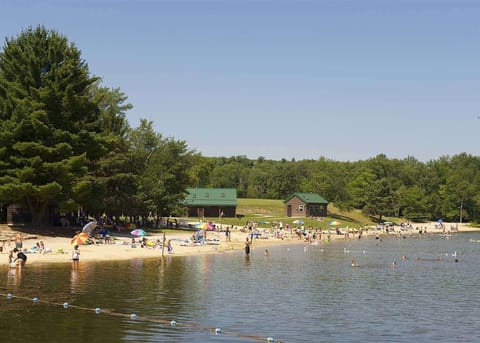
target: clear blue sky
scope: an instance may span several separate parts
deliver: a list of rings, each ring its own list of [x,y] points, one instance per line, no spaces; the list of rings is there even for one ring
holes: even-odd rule
[[[102,77],[104,86],[120,87],[134,107],[127,116],[131,126],[137,126],[140,118],[153,120],[156,130],[164,136],[186,141],[189,147],[207,156],[231,156],[244,155],[254,159],[261,156],[271,159],[316,159],[322,156],[339,161],[367,159],[383,152],[390,158],[413,156],[423,161],[464,152],[480,156],[480,1],[442,0],[349,1],[305,0],[136,0],[56,0],[46,1],[4,0],[0,6],[0,34],[4,37],[16,36],[22,29],[40,24],[58,31],[77,45],[93,74]]]

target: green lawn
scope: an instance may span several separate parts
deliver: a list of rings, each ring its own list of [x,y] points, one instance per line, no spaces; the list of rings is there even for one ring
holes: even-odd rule
[[[218,218],[205,218],[209,220],[226,225],[243,225],[248,221],[254,221],[258,222],[260,227],[271,227],[276,222],[289,223],[292,227],[294,219],[300,219],[296,217],[286,217],[285,212],[284,204],[282,200],[261,199],[237,199],[237,209],[236,213],[244,215],[241,219],[235,218],[224,218],[221,220]],[[365,216],[359,211],[351,211],[345,212],[341,211],[332,204],[328,205],[328,216],[319,220],[308,218],[300,218],[305,222],[305,226],[324,229],[328,228],[328,224],[332,219],[340,222],[342,227],[348,226],[351,227],[358,227],[366,224],[373,225],[373,221],[369,218]]]

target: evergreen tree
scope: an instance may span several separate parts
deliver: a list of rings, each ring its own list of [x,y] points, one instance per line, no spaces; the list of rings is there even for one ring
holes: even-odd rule
[[[72,199],[72,188],[77,180],[87,172],[86,160],[96,160],[105,152],[100,143],[101,124],[98,106],[91,98],[88,89],[97,79],[89,75],[88,66],[81,58],[80,51],[63,36],[40,26],[22,31],[17,37],[7,38],[0,57],[0,201],[11,204],[18,203],[28,206],[35,224],[41,223],[48,205],[57,205]]]

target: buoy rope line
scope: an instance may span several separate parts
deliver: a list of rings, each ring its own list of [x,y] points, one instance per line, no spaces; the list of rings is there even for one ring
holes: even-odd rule
[[[337,254],[342,252],[344,254],[349,254],[374,255],[384,255],[385,251],[376,249],[366,250],[353,250],[346,247],[341,249],[337,248],[328,248],[322,247],[324,248],[320,248],[320,252],[327,254],[330,253],[335,253]],[[437,257],[456,257],[460,255],[457,251],[451,252],[444,252],[428,253],[420,251],[421,252],[417,252],[412,256],[418,257],[427,255]],[[308,249],[317,250],[317,247],[313,248],[306,246],[305,252],[310,251]]]
[[[17,299],[31,301],[35,304],[44,304],[48,305],[61,306],[66,309],[72,308],[88,312],[92,312],[98,315],[101,314],[107,314],[111,316],[125,318],[132,320],[156,323],[161,324],[168,325],[172,327],[185,327],[212,332],[216,334],[225,334],[239,338],[262,342],[268,342],[283,343],[285,342],[271,337],[266,338],[255,335],[246,335],[231,331],[225,331],[220,328],[216,328],[206,327],[196,323],[179,323],[174,320],[168,320],[138,315],[134,313],[130,314],[115,312],[109,309],[93,308],[95,309],[70,304],[66,302],[64,303],[58,303],[40,299],[36,297],[32,298],[17,295],[0,293],[0,296],[5,296],[8,300]]]

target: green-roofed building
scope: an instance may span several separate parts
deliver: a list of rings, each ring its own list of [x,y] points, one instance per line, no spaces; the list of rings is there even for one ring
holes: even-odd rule
[[[288,198],[284,201],[285,205],[286,217],[323,217],[327,216],[327,211],[328,201],[319,195],[312,193],[302,193],[298,192],[293,194]]]
[[[237,197],[236,189],[228,188],[189,188],[184,203],[188,210],[188,216],[193,217],[218,217],[222,216],[227,217],[236,217]]]

